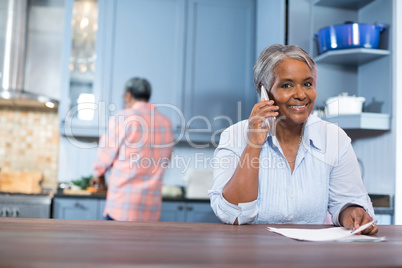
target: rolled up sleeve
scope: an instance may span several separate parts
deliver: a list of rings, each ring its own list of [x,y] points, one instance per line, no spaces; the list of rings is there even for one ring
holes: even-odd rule
[[[120,146],[125,140],[125,121],[122,120],[126,117],[119,113],[115,116],[110,118],[107,131],[102,135],[99,141],[99,146],[97,152],[97,158],[94,164],[94,172],[96,176],[100,176],[105,174],[106,172],[113,164],[118,155]]]
[[[234,151],[226,148],[221,148],[217,147],[214,157],[216,166],[214,168],[214,181],[211,190],[208,191],[211,201],[211,207],[218,218],[223,222],[227,224],[233,224],[237,218],[239,224],[245,224],[253,222],[256,218],[258,214],[257,200],[246,203],[239,203],[238,205],[232,204],[225,199],[222,194],[223,189],[232,176],[240,159],[240,155]]]

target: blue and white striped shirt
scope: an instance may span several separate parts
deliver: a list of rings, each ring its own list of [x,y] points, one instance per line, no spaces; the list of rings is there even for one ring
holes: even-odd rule
[[[294,171],[292,173],[276,137],[269,134],[260,154],[259,169],[259,181],[258,198],[250,203],[230,204],[222,195],[222,190],[233,174],[238,164],[243,151],[247,144],[247,133],[248,123],[246,119],[228,128],[222,133],[219,145],[215,152],[214,182],[210,191],[211,205],[217,217],[226,223],[233,224],[237,217],[239,224],[255,223],[274,224],[323,224],[328,211],[332,216],[332,221],[335,225],[339,225],[338,217],[340,212],[347,207],[353,204],[361,206],[374,218],[374,211],[369,197],[362,182],[358,163],[351,144],[351,140],[342,129],[335,125],[322,120],[311,114],[304,127],[304,134],[296,158]]]

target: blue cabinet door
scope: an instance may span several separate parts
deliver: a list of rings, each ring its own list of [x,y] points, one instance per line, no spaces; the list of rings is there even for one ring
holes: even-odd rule
[[[221,223],[221,222],[216,216],[211,207],[209,203],[198,203],[188,202],[186,208],[186,221],[189,222],[200,222],[217,223]]]
[[[221,222],[215,215],[209,203],[189,202],[172,202],[168,201],[162,203],[162,210],[161,217],[160,221],[165,222],[200,222],[219,223]]]
[[[186,203],[184,202],[163,202],[162,205],[161,213],[161,217],[160,221],[165,222],[184,222],[186,221],[185,217],[186,209]]]
[[[255,0],[99,0],[99,27],[96,47],[97,55],[97,66],[93,85],[104,101],[103,109],[112,114],[124,107],[122,98],[125,82],[136,75],[149,80],[153,89],[151,100],[162,112],[171,118],[177,134],[182,137],[183,131],[192,132],[199,130],[207,132],[205,136],[209,141],[212,133],[248,117],[256,97],[252,79],[255,56]],[[106,124],[105,114],[101,113],[103,117],[99,120]]]
[[[116,104],[116,110],[120,110],[123,106],[122,96],[125,82],[129,79],[136,76],[146,78],[151,83],[152,91],[150,102],[156,104],[160,111],[171,118],[174,128],[178,127],[182,118],[181,110],[183,83],[184,60],[185,8],[185,0],[114,0],[113,5],[114,10],[113,25],[110,36],[113,41],[110,63],[110,70],[104,74],[111,77],[109,92],[110,96],[110,103]]]
[[[255,100],[256,95],[253,83],[253,67],[255,59],[255,0],[189,0],[188,9],[188,23],[185,80],[185,112],[189,129],[207,129],[209,122],[212,131],[223,129],[230,125],[248,117]]]
[[[89,220],[98,220],[97,210],[98,212],[98,201],[94,199],[86,199],[58,198],[54,198],[53,211],[53,218],[60,219],[66,219]]]
[[[105,207],[106,200],[102,199],[100,199],[97,201],[98,205],[97,218],[99,220],[105,220],[105,216],[104,218],[103,214]]]
[[[85,36],[76,34],[77,30],[72,25],[79,25],[81,24],[72,22],[82,18],[78,14],[74,15],[74,6],[81,1],[69,0],[64,0],[65,15],[64,38],[63,46],[60,103],[58,112],[60,123],[60,132],[62,135],[75,137],[98,137],[104,132],[107,121],[107,109],[105,101],[107,99],[102,87],[104,83],[105,50],[107,50],[105,33],[108,17],[106,16],[109,3],[110,0],[100,0],[94,1],[88,0],[89,3],[83,3],[83,0],[80,4],[87,4],[90,11],[86,16],[88,25],[93,25],[90,30]],[[82,10],[82,6],[77,6],[75,10]],[[90,61],[95,67],[95,71],[89,64]],[[87,103],[83,105],[78,102]],[[92,37],[96,34],[96,38]],[[78,66],[82,66],[80,70]],[[97,21],[94,19],[98,17]]]

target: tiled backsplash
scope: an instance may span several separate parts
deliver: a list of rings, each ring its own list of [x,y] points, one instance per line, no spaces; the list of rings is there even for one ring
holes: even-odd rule
[[[2,170],[19,171],[37,171],[42,172],[44,179],[41,185],[45,188],[57,188],[58,150],[59,143],[58,122],[57,111],[47,109],[33,108],[27,108],[11,106],[0,106],[0,167]]]

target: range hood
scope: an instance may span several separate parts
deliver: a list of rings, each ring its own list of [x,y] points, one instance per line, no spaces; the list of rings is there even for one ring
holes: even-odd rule
[[[2,0],[0,3],[0,79],[1,86],[0,91],[0,104],[7,104],[32,107],[43,107],[56,108],[58,105],[58,101],[48,96],[32,92],[25,88],[24,78],[25,76],[25,68],[27,48],[28,24],[28,0]]]

